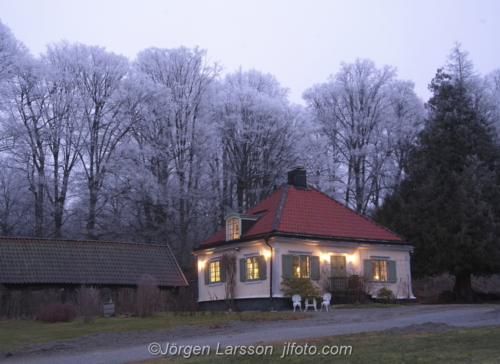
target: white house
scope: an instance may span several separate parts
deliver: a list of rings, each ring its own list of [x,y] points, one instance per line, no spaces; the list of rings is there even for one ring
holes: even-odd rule
[[[292,304],[284,299],[281,289],[283,278],[309,278],[320,288],[325,285],[319,283],[326,278],[365,276],[370,283],[372,297],[376,296],[379,289],[386,286],[400,298],[414,298],[411,291],[410,254],[413,247],[401,237],[350,209],[319,191],[306,185],[306,170],[296,169],[288,173],[288,184],[283,186],[244,214],[232,213],[226,216],[226,227],[200,244],[193,253],[198,259],[199,303],[201,309],[227,309],[225,302],[227,279],[222,257],[224,253],[234,254],[237,262],[235,292],[234,297],[238,310],[261,310],[290,308]]]

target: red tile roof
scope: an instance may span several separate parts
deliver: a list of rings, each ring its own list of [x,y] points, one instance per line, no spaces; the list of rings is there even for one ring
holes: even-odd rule
[[[287,185],[279,189],[247,212],[245,214],[254,214],[265,212],[263,216],[247,231],[242,235],[241,239],[271,233],[287,233],[291,234],[324,237],[401,242],[405,241],[401,237],[368,219],[310,186],[308,190],[299,189],[292,185]],[[225,241],[225,228],[202,243],[200,247]]]
[[[28,283],[91,284],[101,284],[136,285],[141,277],[146,274],[153,276],[160,286],[168,286],[172,287],[187,286],[187,282],[169,247],[165,245],[160,245],[91,241],[38,238],[0,238],[0,283],[22,284]]]

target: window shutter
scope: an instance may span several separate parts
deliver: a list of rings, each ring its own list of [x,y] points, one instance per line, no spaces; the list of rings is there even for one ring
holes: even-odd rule
[[[239,258],[240,270],[240,280],[241,282],[245,282],[246,280],[246,258],[241,258],[240,260]]]
[[[261,280],[265,280],[267,277],[267,269],[266,260],[265,256],[259,256],[258,259],[259,275],[259,279]]]
[[[395,283],[397,282],[396,265],[396,261],[390,260],[388,262],[387,260],[388,272],[388,279],[390,283]]]
[[[366,279],[370,282],[373,281],[372,265],[372,261],[368,259],[369,260],[364,260],[364,275]]]
[[[319,280],[320,278],[320,265],[319,256],[311,256],[311,279],[315,280]]]
[[[293,271],[292,273],[293,267],[293,255],[285,254],[283,255],[282,256],[282,274],[283,278],[292,278],[293,276]]]
[[[222,259],[219,264],[220,268],[220,280],[221,282],[225,282],[226,280],[226,268],[224,262],[224,260]]]
[[[209,274],[210,268],[210,264],[207,262],[206,261],[204,268],[205,285],[210,283],[210,278]]]

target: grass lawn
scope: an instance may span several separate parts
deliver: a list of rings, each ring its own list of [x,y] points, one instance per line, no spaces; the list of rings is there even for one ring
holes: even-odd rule
[[[215,355],[215,349],[211,350],[211,356],[193,356],[189,359],[189,363],[231,363],[235,362],[239,364],[250,363],[348,363],[352,364],[371,363],[382,363],[386,364],[397,363],[441,363],[487,363],[496,364],[500,363],[500,348],[498,339],[500,335],[500,326],[491,326],[486,327],[445,331],[402,333],[379,332],[334,336],[296,341],[297,345],[315,346],[319,353],[325,346],[331,347],[352,346],[352,355],[291,355],[280,358],[283,353],[284,342],[258,345],[272,345],[274,349],[272,355]],[[136,362],[136,364],[152,364],[175,363],[187,360],[181,356],[169,357]]]
[[[127,318],[121,317],[97,318],[93,324],[83,324],[80,318],[68,323],[44,323],[32,320],[6,321],[0,322],[0,352],[14,349],[20,345],[39,343],[72,338],[86,334],[112,332],[123,332],[141,330],[156,330],[167,329],[181,326],[204,325],[210,327],[223,324],[231,320],[252,321],[283,320],[295,320],[309,317],[309,315],[300,313],[238,313],[220,312],[213,314],[209,312],[198,312],[196,316],[176,316],[169,312],[167,313],[159,313],[154,317],[147,318],[131,317]]]

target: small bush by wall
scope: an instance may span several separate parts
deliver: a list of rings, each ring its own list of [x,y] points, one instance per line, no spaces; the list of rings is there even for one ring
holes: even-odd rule
[[[383,287],[378,291],[377,296],[377,300],[378,300],[383,303],[390,303],[394,301],[395,301],[396,297],[393,292],[393,291],[388,288],[384,287]]]
[[[84,323],[93,323],[96,317],[101,315],[101,311],[102,307],[100,297],[99,290],[93,287],[83,286],[82,284],[81,288],[76,291],[76,299],[78,307],[79,314],[82,318]]]
[[[310,296],[320,296],[322,295],[318,288],[314,284],[310,279],[306,278],[285,278],[282,282],[283,286],[282,291],[284,296],[293,296],[294,294],[298,294],[303,297]]]
[[[73,320],[77,317],[77,310],[74,304],[68,303],[52,303],[41,307],[39,314],[37,316],[37,320],[47,323],[62,322],[69,322]]]
[[[140,317],[146,317],[153,316],[154,313],[159,300],[159,290],[157,282],[152,276],[148,275],[143,275],[139,281],[137,288],[137,312]]]

